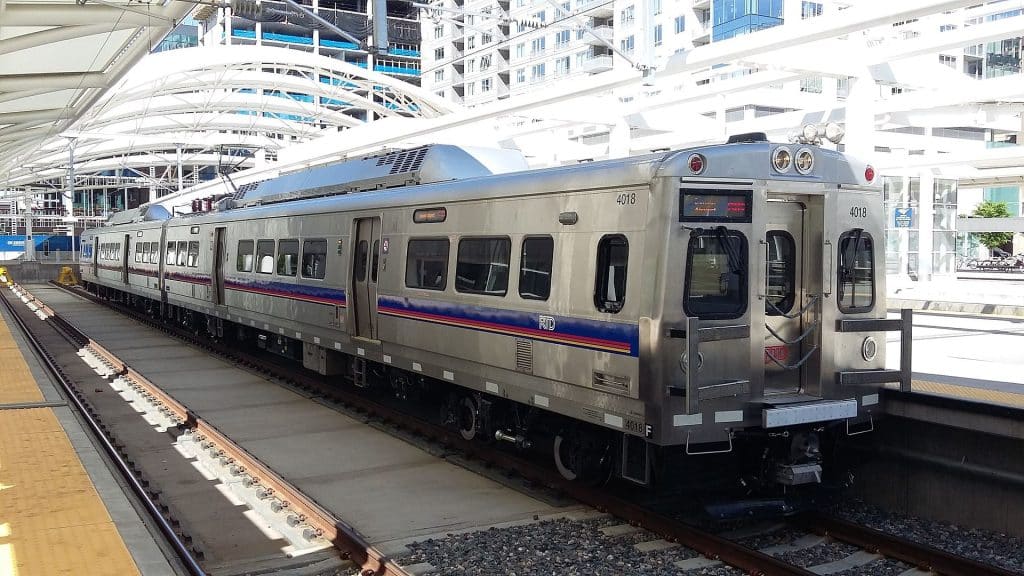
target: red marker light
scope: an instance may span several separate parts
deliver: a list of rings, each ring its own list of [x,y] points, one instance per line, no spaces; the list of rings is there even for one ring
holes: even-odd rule
[[[875,171],[872,166],[868,165],[865,169],[864,174],[866,180],[870,182],[875,178]]]
[[[695,174],[700,174],[704,170],[705,166],[705,161],[704,157],[699,154],[694,154],[689,157],[688,165],[689,163],[689,169]]]

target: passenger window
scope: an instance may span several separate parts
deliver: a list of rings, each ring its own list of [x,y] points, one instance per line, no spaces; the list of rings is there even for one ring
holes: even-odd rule
[[[284,276],[295,276],[297,273],[299,244],[297,240],[280,240],[278,246],[277,274]]]
[[[257,243],[257,257],[258,265],[257,272],[263,274],[272,274],[274,270],[274,240],[259,240]]]
[[[447,268],[449,249],[449,239],[430,239],[410,240],[408,244],[406,275],[406,286],[412,288],[420,288],[434,290],[445,290],[446,286]]]
[[[149,244],[148,259],[149,263],[156,264],[158,260],[157,256],[158,248],[158,242],[151,242]]]
[[[553,239],[549,237],[530,237],[524,239],[522,244],[521,265],[519,284],[519,294],[523,299],[547,300],[550,294],[553,250]]]
[[[183,241],[177,242],[177,265],[182,266],[186,266],[187,256],[187,242]]]
[[[174,265],[176,261],[176,242],[168,242],[166,246],[166,254],[165,263],[168,265]]]
[[[874,291],[873,242],[870,235],[860,228],[841,234],[839,241],[838,274],[838,306],[841,311],[847,313],[863,313],[873,309],[874,301]]]
[[[366,279],[368,242],[365,240],[361,240],[357,242],[356,255],[354,265],[355,267],[354,272],[356,280],[363,283]]]
[[[455,285],[456,290],[460,292],[504,296],[507,292],[511,243],[510,238],[466,238],[459,241]]]
[[[134,262],[139,263],[143,261],[142,258],[145,251],[144,244],[140,242],[136,242],[135,245]]]
[[[794,239],[788,232],[775,230],[766,234],[767,251],[766,256],[766,300],[765,313],[769,316],[777,316],[789,313],[792,309],[795,302],[795,270],[796,264],[795,253],[796,249]]]
[[[597,253],[597,266],[594,297],[595,305],[600,312],[618,313],[624,305],[626,290],[628,254],[628,239],[622,235],[609,235],[603,237],[599,243]]]
[[[199,241],[192,241],[188,243],[188,256],[187,265],[190,267],[198,267]]]
[[[251,272],[253,269],[254,243],[252,240],[243,240],[238,242],[238,245],[236,261],[236,270],[242,272]]]
[[[302,276],[308,278],[321,279],[325,278],[326,264],[327,244],[326,240],[306,240],[303,244],[302,269]]]
[[[371,280],[373,283],[377,283],[378,275],[379,251],[379,240],[375,240],[374,243],[371,256],[372,263],[371,268]]]
[[[720,227],[691,235],[687,256],[684,303],[684,310],[688,316],[694,316],[704,319],[729,319],[741,317],[747,310],[747,242],[743,235]]]

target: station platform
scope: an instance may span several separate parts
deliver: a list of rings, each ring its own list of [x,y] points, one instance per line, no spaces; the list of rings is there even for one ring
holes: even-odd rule
[[[920,281],[916,281],[903,277],[887,276],[887,305],[890,310],[909,308],[926,313],[947,313],[1016,318],[1024,318],[1024,274],[991,273]]]
[[[21,336],[11,331],[12,319],[0,308],[0,576],[73,575],[170,575],[175,574],[153,538],[70,409],[43,373],[33,357],[22,352],[30,347]]]

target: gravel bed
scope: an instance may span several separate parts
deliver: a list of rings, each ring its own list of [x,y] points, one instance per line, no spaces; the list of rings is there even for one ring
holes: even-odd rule
[[[738,571],[722,567],[713,567],[683,572],[673,564],[697,555],[694,551],[680,546],[668,549],[644,552],[634,549],[635,543],[659,539],[656,535],[642,530],[628,534],[608,536],[599,531],[603,527],[621,523],[613,519],[600,518],[583,520],[547,520],[527,525],[458,534],[409,544],[411,553],[398,559],[403,566],[426,562],[435,567],[439,575],[474,575],[519,576],[534,574],[595,575],[619,576],[624,574],[660,576],[677,574],[719,576],[739,575]]]
[[[833,574],[833,576],[898,576],[914,567],[910,565],[891,559],[880,559],[859,567],[854,568]]]
[[[799,529],[787,526],[781,526],[774,530],[765,533],[743,538],[734,539],[739,543],[749,548],[760,550],[772,546],[791,543],[808,533]]]
[[[806,568],[841,560],[861,550],[859,547],[836,541],[828,541],[805,549],[779,554],[775,556],[788,563]]]
[[[932,546],[962,556],[1001,567],[1024,575],[1024,539],[1001,533],[969,528],[910,516],[899,515],[858,501],[851,501],[840,506],[837,512],[843,518],[878,530]]]

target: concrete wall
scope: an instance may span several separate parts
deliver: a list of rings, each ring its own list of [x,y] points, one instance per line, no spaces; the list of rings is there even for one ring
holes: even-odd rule
[[[854,495],[885,509],[929,519],[955,523],[962,526],[985,529],[1024,537],[1024,474],[1024,441],[944,426],[890,417],[879,423],[873,435],[873,455],[855,471]]]
[[[80,279],[80,271],[78,263],[60,263],[13,261],[0,261],[0,266],[7,268],[11,281],[21,284],[46,282],[57,279],[62,268],[69,265],[74,272],[76,277]]]

